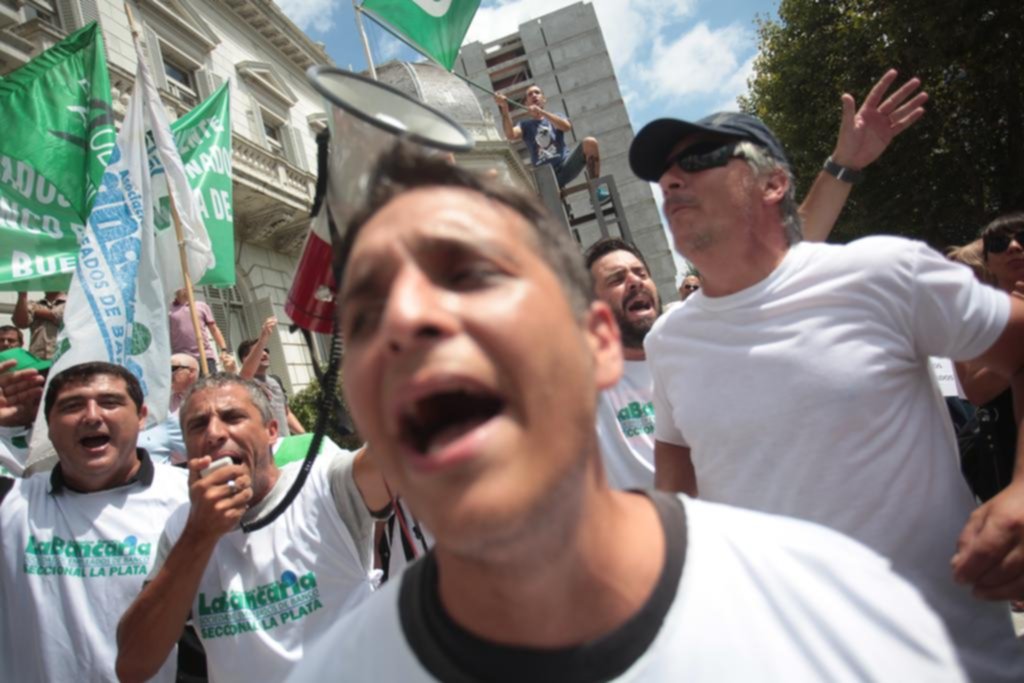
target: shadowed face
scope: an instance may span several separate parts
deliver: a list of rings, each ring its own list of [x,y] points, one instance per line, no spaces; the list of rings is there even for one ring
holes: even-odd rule
[[[532,228],[515,212],[470,190],[437,187],[408,191],[389,202],[364,225],[354,244],[342,284],[340,317],[346,348],[344,359],[345,394],[361,434],[373,445],[387,481],[403,494],[444,546],[468,552],[532,530],[559,495],[559,489],[577,482],[595,450],[593,425],[597,390],[618,380],[621,364],[608,306],[596,302],[582,319],[572,309],[558,277],[538,254]]]

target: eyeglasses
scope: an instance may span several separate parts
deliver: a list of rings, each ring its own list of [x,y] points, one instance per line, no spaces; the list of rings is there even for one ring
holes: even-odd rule
[[[1002,253],[1008,250],[1011,242],[1015,240],[1020,247],[1024,248],[1024,230],[1020,230],[1014,234],[1004,233],[998,233],[987,235],[983,241],[985,251],[991,253]]]
[[[193,369],[189,366],[175,365],[171,365],[172,374],[177,371],[182,369],[191,370]]]
[[[700,285],[696,285],[686,284],[687,285],[683,285],[683,289],[687,290],[688,291],[696,291],[700,289]]]
[[[699,142],[684,149],[669,159],[666,165],[666,171],[674,165],[684,172],[693,173],[699,172],[713,168],[725,166],[734,156],[736,150],[740,143],[739,141],[710,141]]]

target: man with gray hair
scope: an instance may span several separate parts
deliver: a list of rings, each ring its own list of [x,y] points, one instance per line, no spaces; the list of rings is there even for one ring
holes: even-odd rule
[[[211,681],[281,680],[302,654],[305,644],[375,588],[372,546],[374,519],[390,510],[390,495],[364,447],[357,453],[345,452],[327,440],[297,496],[280,515],[261,528],[246,532],[238,524],[263,521],[287,494],[298,475],[301,461],[278,468],[270,451],[279,431],[264,390],[254,381],[224,372],[201,378],[186,396],[180,414],[187,449],[191,505],[180,508],[167,522],[148,581],[119,624],[117,673],[121,681],[148,680],[170,653],[189,615],[205,650]]]
[[[718,113],[695,122],[661,118],[642,129],[630,148],[630,164],[640,178],[661,183],[665,213],[676,249],[701,271],[704,287],[658,321],[644,342],[654,381],[656,484],[710,500],[814,521],[844,532],[886,555],[943,618],[971,680],[1024,681],[1024,653],[1014,639],[1007,604],[983,602],[1023,596],[1024,460],[1018,455],[1018,476],[1007,490],[977,510],[957,467],[956,443],[930,370],[929,356],[983,359],[986,365],[1024,385],[1024,302],[978,284],[970,271],[949,262],[922,243],[891,237],[868,237],[844,246],[803,243],[788,161],[779,141],[759,119],[742,113]],[[859,172],[846,159],[832,158],[824,169],[841,182]],[[907,111],[884,101],[877,109],[898,128]]]

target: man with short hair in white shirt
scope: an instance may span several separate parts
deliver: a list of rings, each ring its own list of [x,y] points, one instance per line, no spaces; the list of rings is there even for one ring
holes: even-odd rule
[[[147,415],[139,380],[121,366],[97,362],[70,367],[51,379],[43,404],[51,439],[59,460],[52,472],[16,480],[0,505],[0,657],[7,681],[44,681],[115,680],[115,628],[122,613],[139,592],[156,555],[157,544],[169,514],[189,500],[184,471],[153,463],[143,449],[136,449],[137,434]],[[182,632],[179,627],[168,650],[153,667],[152,680],[173,682],[176,670],[174,646]]]
[[[745,114],[719,113],[693,123],[661,118],[640,131],[630,149],[630,165],[640,178],[659,181],[665,197],[664,210],[677,248],[703,275],[703,288],[656,323],[645,343],[653,377],[657,415],[655,456],[657,485],[710,500],[814,521],[846,533],[887,556],[945,620],[968,674],[975,680],[1024,681],[1024,651],[1014,639],[1006,604],[984,602],[1024,596],[1024,460],[1019,456],[1018,477],[1008,490],[977,510],[958,469],[954,434],[930,370],[929,355],[959,359],[979,358],[1024,385],[1024,302],[977,283],[971,273],[920,243],[893,237],[868,237],[844,246],[802,243],[791,175],[782,145],[759,119]],[[825,169],[840,182],[854,181],[862,166],[854,160],[831,159]],[[898,128],[908,111],[883,101],[877,108]]]
[[[301,489],[279,516],[270,517],[296,481],[303,463],[297,461],[278,469],[271,451],[278,430],[264,389],[252,380],[223,372],[199,379],[184,400],[180,413],[188,457],[191,505],[180,508],[167,523],[148,582],[117,626],[117,674],[122,681],[147,681],[174,644],[189,616],[205,651],[209,679],[219,681],[281,680],[300,657],[306,644],[375,588],[372,547],[374,519],[387,516],[391,497],[365,448],[354,455],[325,441]],[[243,531],[240,522],[255,527],[262,522],[264,526]],[[227,459],[223,466],[211,468],[214,463]]]
[[[597,300],[574,241],[536,200],[438,159],[401,147],[386,154],[370,184],[368,206],[359,209],[335,255],[339,276],[339,322],[345,340],[345,394],[358,430],[370,440],[383,473],[436,536],[432,550],[310,646],[289,679],[372,681],[560,681],[881,680],[963,680],[947,635],[913,588],[890,571],[884,559],[839,534],[814,525],[667,495],[612,490],[604,478],[594,425],[597,393],[619,381],[622,363],[618,329],[609,305]]]

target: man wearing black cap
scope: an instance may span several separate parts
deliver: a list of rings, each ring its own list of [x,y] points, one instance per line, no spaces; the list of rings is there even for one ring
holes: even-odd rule
[[[682,306],[664,315],[647,336],[645,346],[654,381],[656,482],[663,488],[682,490],[709,500],[812,520],[849,534],[890,558],[944,619],[971,680],[1024,680],[1024,652],[1014,640],[1006,603],[985,603],[1023,596],[1024,465],[1008,489],[977,510],[956,466],[956,445],[930,371],[928,357],[980,358],[1024,387],[1024,302],[978,284],[971,274],[920,243],[892,237],[869,237],[844,246],[804,243],[788,164],[781,144],[759,119],[745,114],[719,113],[693,123],[661,118],[639,132],[629,152],[635,174],[660,184],[665,196],[664,208],[676,248],[702,272],[704,286]],[[910,113],[894,99],[900,91],[876,107],[897,133]],[[850,171],[826,167],[841,183]],[[714,391],[692,392],[691,387],[715,387]]]

